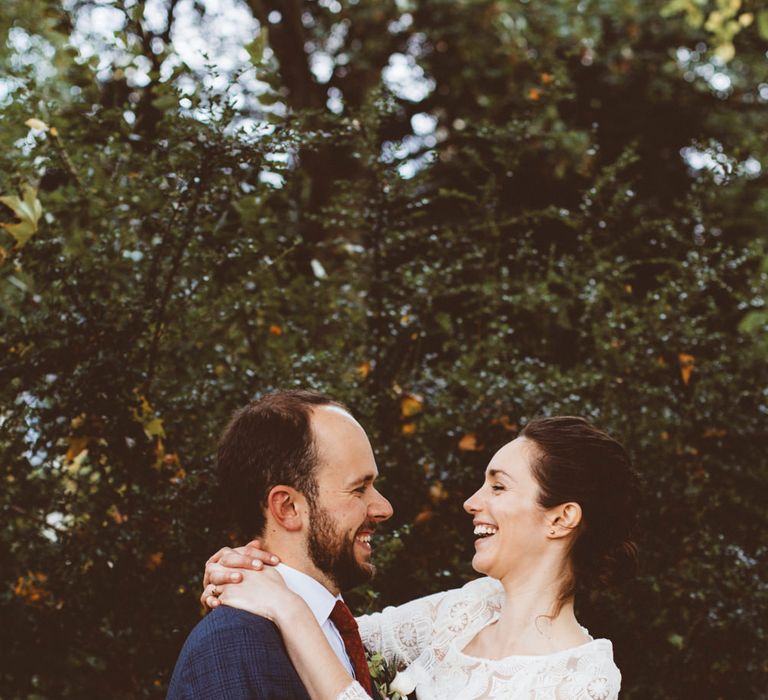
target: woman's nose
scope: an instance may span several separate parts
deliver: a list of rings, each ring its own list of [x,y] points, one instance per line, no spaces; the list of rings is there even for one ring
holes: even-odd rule
[[[478,508],[478,492],[476,492],[465,501],[463,505],[465,511],[469,513],[473,513],[477,512]]]

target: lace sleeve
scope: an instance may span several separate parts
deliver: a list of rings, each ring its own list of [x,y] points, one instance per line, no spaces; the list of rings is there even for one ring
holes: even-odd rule
[[[394,663],[400,669],[412,663],[426,651],[433,655],[441,655],[440,649],[458,635],[478,624],[485,624],[491,614],[498,610],[503,589],[498,582],[486,577],[471,582],[462,587],[420,598],[396,607],[387,607],[381,612],[357,618],[363,643],[369,651],[380,652],[389,664]]]
[[[593,655],[586,655],[577,659],[571,659],[569,671],[558,686],[556,696],[558,700],[617,700],[621,682],[621,675],[618,668],[610,657]]]
[[[402,605],[386,607],[382,612],[356,617],[363,644],[369,651],[381,653],[388,663],[395,663],[400,667],[412,663],[421,653],[432,638],[438,609],[442,601],[451,591],[438,593],[411,601]]]
[[[355,681],[342,691],[342,693],[337,696],[336,700],[371,700],[370,697],[359,683]]]

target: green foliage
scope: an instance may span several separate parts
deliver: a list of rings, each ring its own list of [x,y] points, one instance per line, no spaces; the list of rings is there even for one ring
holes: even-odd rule
[[[731,36],[735,53],[726,66],[704,21],[688,23],[677,11],[714,6],[603,0],[546,3],[426,2],[302,3],[304,35],[296,37],[277,23],[246,42],[247,62],[228,73],[187,66],[173,42],[174,3],[163,27],[145,19],[143,3],[123,3],[123,26],[110,38],[89,38],[95,60],[71,39],[87,2],[67,11],[54,0],[3,5],[0,26],[8,40],[0,49],[0,434],[3,528],[0,561],[6,583],[0,597],[7,643],[0,668],[3,698],[161,697],[183,639],[199,617],[196,603],[204,559],[231,540],[225,508],[214,492],[213,446],[230,413],[253,396],[276,387],[313,386],[348,402],[372,436],[386,493],[397,506],[392,530],[381,538],[377,586],[349,596],[361,611],[460,584],[472,577],[470,524],[460,505],[478,486],[488,457],[536,413],[577,413],[590,417],[628,444],[647,485],[641,527],[642,575],[626,589],[579,601],[579,616],[594,634],[612,638],[624,679],[622,698],[763,697],[767,540],[765,423],[768,406],[765,244],[766,83],[762,15]],[[416,67],[414,94],[380,78],[394,54]],[[306,51],[330,59],[332,75],[324,82],[312,73]]]

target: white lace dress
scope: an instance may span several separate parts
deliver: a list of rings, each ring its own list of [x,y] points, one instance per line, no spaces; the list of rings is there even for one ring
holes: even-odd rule
[[[498,619],[504,595],[500,581],[484,577],[461,588],[428,596],[397,607],[388,607],[381,612],[357,618],[363,642],[367,649],[381,652],[387,662],[403,668],[406,684],[414,688],[419,700],[617,700],[621,675],[613,660],[611,641],[598,638],[579,646],[552,654],[532,656],[519,655],[493,660],[466,655],[461,651],[481,629]],[[336,700],[365,700],[369,697],[358,683],[352,683]]]

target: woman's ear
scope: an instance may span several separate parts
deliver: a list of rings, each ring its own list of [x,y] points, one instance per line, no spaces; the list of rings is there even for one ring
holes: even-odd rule
[[[307,502],[305,497],[294,488],[284,485],[278,485],[271,489],[267,498],[267,508],[275,524],[285,530],[293,532],[301,530],[304,525],[304,516],[307,512]]]
[[[573,531],[577,529],[582,520],[582,510],[580,504],[573,502],[569,502],[560,505],[550,510],[548,516],[549,527],[547,536],[551,539],[557,539],[567,536]]]

